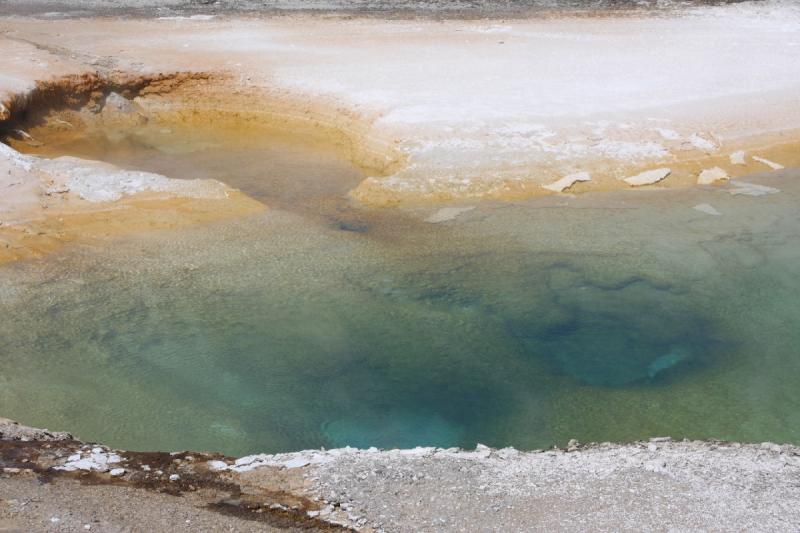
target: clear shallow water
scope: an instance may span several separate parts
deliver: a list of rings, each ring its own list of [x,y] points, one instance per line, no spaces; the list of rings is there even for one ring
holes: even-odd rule
[[[800,443],[800,217],[796,208],[800,190],[797,174],[753,179],[783,190],[769,197],[734,197],[721,190],[630,192],[503,204],[485,203],[444,225],[420,221],[437,208],[390,211],[361,210],[341,198],[360,175],[330,154],[248,147],[237,153],[223,147],[176,150],[129,141],[103,148],[104,159],[176,175],[216,175],[277,207],[259,216],[178,231],[132,236],[101,246],[75,246],[42,260],[0,267],[0,413],[32,424],[69,429],[84,438],[137,449],[213,449],[232,454],[338,446],[493,445],[535,449],[576,438],[583,441],[627,440],[657,435]],[[724,214],[715,218],[690,208],[705,201]],[[315,172],[326,181],[302,179]]]

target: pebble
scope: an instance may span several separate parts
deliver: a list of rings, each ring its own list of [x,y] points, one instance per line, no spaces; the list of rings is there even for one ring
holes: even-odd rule
[[[169,481],[174,482],[179,480],[180,478],[181,477],[177,474],[171,474],[169,477]]]
[[[118,477],[123,476],[126,472],[127,471],[123,468],[115,468],[110,470],[110,475],[113,477]]]

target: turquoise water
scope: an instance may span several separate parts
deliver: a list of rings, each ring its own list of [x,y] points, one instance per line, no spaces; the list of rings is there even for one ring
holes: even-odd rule
[[[545,447],[575,438],[584,441],[619,441],[654,436],[800,442],[800,218],[800,176],[791,172],[751,178],[782,190],[766,197],[731,196],[722,189],[594,194],[511,203],[485,203],[442,225],[423,222],[437,207],[374,211],[350,205],[342,196],[361,176],[329,154],[291,159],[311,161],[302,173],[334,176],[319,189],[294,179],[279,161],[263,162],[264,151],[235,154],[249,164],[220,164],[216,172],[205,159],[225,158],[226,147],[183,153],[128,146],[124,151],[108,150],[105,159],[159,171],[197,166],[278,207],[256,216],[180,230],[134,235],[100,244],[72,246],[44,259],[0,266],[0,414],[129,449],[216,449],[230,454],[344,446],[408,447],[417,445]],[[691,209],[705,201],[724,213],[717,218]]]

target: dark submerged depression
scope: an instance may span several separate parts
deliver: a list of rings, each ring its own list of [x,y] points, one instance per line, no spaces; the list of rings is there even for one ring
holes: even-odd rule
[[[800,249],[796,203],[800,190],[791,176],[762,178],[783,192],[766,198],[732,197],[723,190],[602,194],[514,203],[486,203],[450,222],[432,225],[421,221],[434,209],[370,210],[348,204],[343,195],[361,176],[332,154],[277,144],[234,148],[208,139],[181,140],[180,150],[164,135],[156,142],[135,136],[108,144],[86,140],[52,149],[179,177],[218,177],[275,207],[263,215],[179,231],[154,233],[116,240],[103,247],[76,246],[42,260],[3,266],[0,273],[2,388],[0,404],[5,415],[127,448],[212,449],[234,454],[336,446],[382,447],[494,445],[533,448],[579,440],[625,440],[657,436],[800,442],[800,360],[797,356],[800,281],[796,275]],[[691,209],[700,202],[710,202],[724,214],[715,218]]]

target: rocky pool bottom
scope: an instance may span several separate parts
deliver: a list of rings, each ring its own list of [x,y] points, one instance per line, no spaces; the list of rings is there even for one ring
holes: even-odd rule
[[[212,177],[239,188],[271,207],[261,214],[171,231],[158,231],[72,246],[38,260],[0,266],[1,413],[34,425],[69,429],[84,438],[127,449],[214,450],[230,455],[336,447],[493,446],[532,449],[578,441],[629,441],[656,436],[800,443],[800,327],[799,175],[793,170],[755,176],[726,185],[686,190],[641,190],[540,198],[522,202],[480,202],[442,213],[439,206],[376,210],[354,206],[344,196],[364,176],[331,153],[279,144],[230,146],[211,138],[176,139],[168,129],[143,129],[134,135],[67,143],[51,150],[179,177]]]

